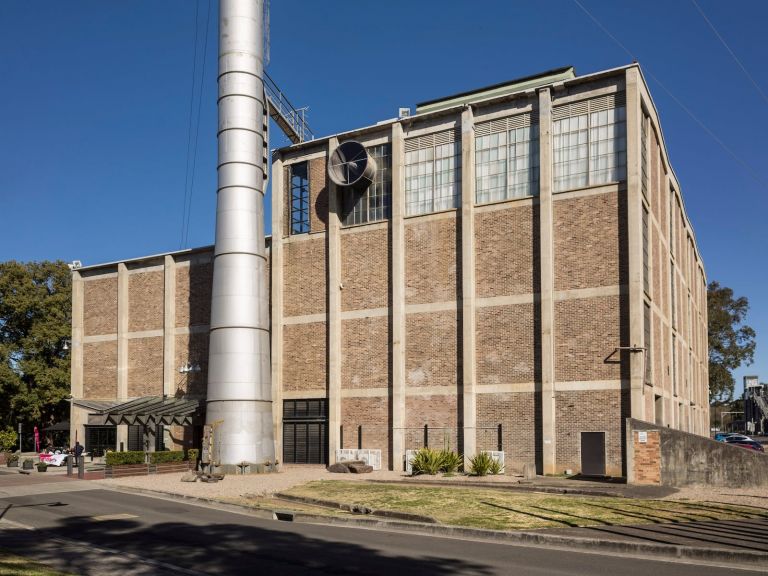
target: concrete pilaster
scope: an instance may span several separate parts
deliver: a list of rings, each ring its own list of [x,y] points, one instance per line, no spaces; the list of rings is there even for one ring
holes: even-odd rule
[[[282,158],[277,158],[272,167],[272,183],[271,187],[272,203],[272,231],[270,253],[271,287],[271,375],[273,418],[273,434],[275,445],[275,456],[279,461],[283,462],[282,437],[283,402],[282,391],[283,308],[283,215],[285,208],[284,171]]]
[[[474,229],[475,181],[475,146],[473,113],[471,107],[467,107],[462,114],[461,128],[462,166],[461,209],[461,262],[462,276],[461,280],[462,322],[462,385],[461,389],[463,420],[463,451],[465,463],[465,469],[469,469],[469,459],[476,454],[476,394],[475,389],[476,377],[475,304],[475,252]]]
[[[554,243],[552,181],[552,106],[549,88],[539,90],[540,175],[539,212],[540,264],[541,364],[541,382],[540,387],[542,419],[542,465],[544,474],[556,474],[556,443],[555,379],[554,348]]]
[[[392,340],[391,344],[392,356],[392,447],[391,465],[393,470],[402,472],[405,453],[405,357],[406,335],[405,292],[405,237],[404,226],[405,202],[403,172],[404,160],[404,143],[402,126],[399,122],[392,125],[392,185],[391,256],[392,268],[391,272],[392,284]]]
[[[118,263],[118,308],[117,343],[118,350],[117,355],[117,400],[124,401],[128,399],[128,346],[129,314],[129,281],[128,270],[124,263]],[[128,433],[126,425],[118,425],[117,430],[117,447],[123,441],[127,447]]]
[[[166,255],[164,259],[164,357],[163,380],[163,395],[172,396],[176,393],[176,382],[177,373],[175,363],[175,306],[176,294],[175,261],[172,256]]]
[[[642,117],[639,87],[640,83],[639,72],[635,66],[626,70],[626,121],[627,143],[627,186],[629,295],[629,342],[620,344],[624,346],[642,347],[644,338],[644,303],[643,264],[641,178],[641,125]],[[645,420],[644,384],[643,363],[645,354],[632,352],[629,354],[630,370],[630,414],[633,419]]]
[[[341,401],[341,255],[341,213],[342,205],[339,190],[332,181],[328,178],[329,212],[327,230],[328,285],[328,319],[327,323],[328,337],[328,447],[330,456],[329,461],[334,462],[336,448],[340,449]],[[338,141],[335,137],[328,140],[328,155],[338,146]]]
[[[84,307],[84,284],[80,273],[73,270],[72,277],[72,330],[70,346],[71,370],[71,393],[72,399],[81,399],[84,393],[83,382],[83,349]],[[75,439],[84,440],[84,432],[85,416],[82,410],[78,409],[70,402],[70,444],[74,445]]]

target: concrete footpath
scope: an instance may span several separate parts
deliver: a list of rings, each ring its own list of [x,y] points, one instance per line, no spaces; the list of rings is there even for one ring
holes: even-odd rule
[[[10,474],[3,470],[0,474],[0,498],[36,494],[99,489],[113,490],[187,502],[279,521],[365,528],[516,545],[535,546],[644,557],[743,567],[768,572],[768,509],[755,509],[758,518],[746,520],[640,524],[629,526],[601,526],[585,528],[564,528],[524,531],[502,531],[468,528],[375,515],[339,516],[288,511],[289,504],[277,495],[272,509],[256,508],[210,498],[176,492],[171,484],[166,484],[163,490],[140,487],[122,486],[112,482],[94,482],[67,477],[61,469],[52,473]],[[522,483],[513,479],[480,485],[474,482],[452,479],[449,485],[553,493],[657,499],[669,495],[674,489],[652,486],[629,486],[625,484],[582,481],[540,477],[530,482]],[[421,478],[402,478],[395,480],[373,480],[379,482],[447,486],[446,482]]]

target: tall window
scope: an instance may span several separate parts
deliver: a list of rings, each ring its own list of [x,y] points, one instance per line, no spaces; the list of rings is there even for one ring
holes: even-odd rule
[[[624,92],[556,107],[553,111],[554,191],[557,192],[575,188],[620,181],[626,178],[626,128]]]
[[[376,163],[377,168],[373,183],[363,192],[350,189],[344,189],[343,197],[344,225],[351,225],[388,219],[391,211],[391,149],[389,143],[371,147],[367,150]]]
[[[409,215],[429,213],[458,207],[461,182],[461,158],[460,141],[455,130],[442,132],[405,140],[405,175],[406,213]]]
[[[643,277],[644,289],[646,293],[650,294],[650,274],[649,261],[650,257],[649,252],[649,214],[647,209],[644,205],[642,208],[642,231],[643,253]]]
[[[309,194],[308,163],[306,161],[290,165],[290,170],[291,226],[291,234],[307,233],[310,229]]]
[[[644,354],[644,362],[645,382],[650,384],[652,381],[652,357],[651,334],[651,310],[650,305],[646,302],[644,306],[644,345],[645,349]]]
[[[641,123],[641,187],[643,195],[647,197],[649,177],[648,162],[648,153],[647,126],[649,119],[643,113]]]
[[[501,200],[538,195],[539,157],[538,125],[529,113],[515,116],[476,125],[475,136],[476,203],[481,204]]]

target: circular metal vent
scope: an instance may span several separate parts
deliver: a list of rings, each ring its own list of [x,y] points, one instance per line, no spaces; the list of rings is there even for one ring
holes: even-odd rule
[[[330,155],[328,166],[328,175],[336,185],[343,187],[367,188],[373,181],[377,167],[375,161],[368,153],[363,145],[359,141],[349,140],[339,145]]]

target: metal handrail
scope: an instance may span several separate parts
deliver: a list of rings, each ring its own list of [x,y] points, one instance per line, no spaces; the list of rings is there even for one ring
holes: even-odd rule
[[[290,102],[274,81],[265,71],[264,74],[264,87],[270,106],[284,121],[284,123],[278,122],[281,128],[294,143],[298,143],[314,139],[314,135],[307,123],[306,118],[306,108],[295,108]]]

